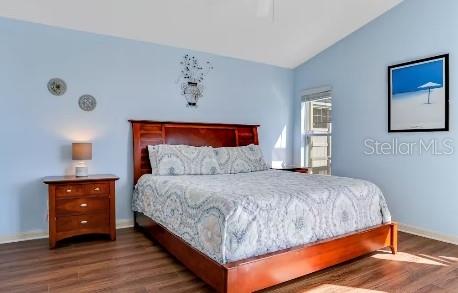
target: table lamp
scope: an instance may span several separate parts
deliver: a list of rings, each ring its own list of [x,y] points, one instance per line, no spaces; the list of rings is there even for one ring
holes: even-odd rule
[[[92,158],[92,143],[72,143],[72,160],[79,161],[75,168],[75,176],[78,177],[84,177],[88,176],[88,168],[85,162],[85,160],[91,160]]]

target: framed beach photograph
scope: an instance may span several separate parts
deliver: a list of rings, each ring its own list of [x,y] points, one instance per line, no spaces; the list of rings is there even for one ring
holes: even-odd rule
[[[437,56],[390,66],[388,68],[388,132],[415,132],[438,131],[449,131],[449,54],[447,54]]]

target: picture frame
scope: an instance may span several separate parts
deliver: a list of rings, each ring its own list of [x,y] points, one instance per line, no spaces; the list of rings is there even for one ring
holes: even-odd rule
[[[449,131],[449,53],[436,56],[388,66],[388,132],[419,132],[442,131]]]

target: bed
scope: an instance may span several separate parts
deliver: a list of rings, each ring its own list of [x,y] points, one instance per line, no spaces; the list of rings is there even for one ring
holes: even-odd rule
[[[220,292],[251,292],[269,287],[345,261],[385,247],[390,247],[394,254],[397,249],[397,225],[392,222],[382,194],[375,184],[362,180],[330,176],[310,175],[274,170],[235,174],[208,175],[158,176],[151,175],[147,146],[159,144],[181,144],[218,147],[258,144],[257,125],[187,123],[141,121],[131,121],[134,140],[134,178],[135,188],[132,205],[136,227],[161,245],[204,281]]]

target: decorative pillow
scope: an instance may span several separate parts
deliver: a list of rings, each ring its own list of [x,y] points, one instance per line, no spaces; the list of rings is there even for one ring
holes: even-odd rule
[[[149,146],[148,147],[153,174],[162,175],[205,175],[222,174],[214,152],[211,147],[196,147],[184,145],[163,145]]]
[[[222,173],[229,173],[233,174],[238,173],[250,172],[267,170],[268,167],[264,160],[262,152],[258,145],[251,144],[247,146],[237,147],[227,147],[215,148],[216,158],[219,164]]]
[[[148,145],[148,150],[150,163],[152,171],[152,175],[159,175],[159,173],[157,163],[157,149],[158,145]]]

